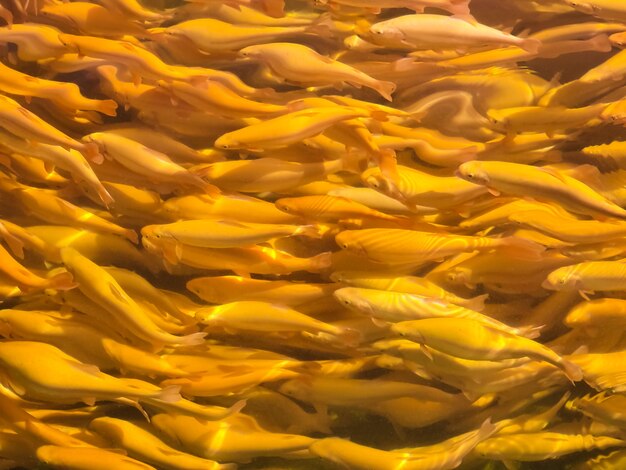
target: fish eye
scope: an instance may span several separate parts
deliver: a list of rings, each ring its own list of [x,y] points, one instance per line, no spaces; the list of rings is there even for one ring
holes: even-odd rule
[[[559,284],[561,285],[565,285],[566,283],[566,279],[564,278],[560,278],[558,281]]]

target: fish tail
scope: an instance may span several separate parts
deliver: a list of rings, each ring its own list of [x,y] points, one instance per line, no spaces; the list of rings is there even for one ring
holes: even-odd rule
[[[74,280],[72,274],[67,271],[57,274],[53,275],[49,280],[51,288],[59,290],[69,290],[74,288],[78,285]]]
[[[367,158],[357,152],[346,152],[342,158],[341,156],[342,169],[348,172],[360,174],[366,169],[367,162]]]
[[[308,237],[317,239],[322,238],[322,232],[318,226],[314,224],[312,225],[306,225],[300,226],[296,232],[296,235],[300,235]]]
[[[84,149],[85,157],[93,162],[97,164],[102,164],[104,160],[104,157],[100,151],[98,145],[94,142],[88,142],[84,144]]]
[[[307,32],[313,33],[321,35],[327,36],[335,30],[335,27],[330,13],[324,13],[314,22],[307,28]]]
[[[521,42],[520,47],[526,51],[532,54],[537,54],[539,51],[542,45],[541,41],[537,39],[531,38],[527,38],[529,39],[525,39]]]
[[[377,81],[373,88],[384,98],[389,101],[393,101],[392,95],[396,89],[396,85],[394,82],[386,81]]]
[[[467,0],[455,1],[453,0],[448,8],[449,12],[456,17],[467,20],[465,21],[475,22],[474,18],[471,14],[469,5],[471,0]]]
[[[100,184],[95,188],[100,199],[108,209],[109,208],[113,205],[114,201],[115,203],[114,199],[106,189],[105,187]]]
[[[177,402],[182,399],[180,393],[180,389],[181,389],[180,385],[170,385],[162,389],[155,398],[164,402],[171,403]]]
[[[612,48],[612,44],[607,34],[600,34],[595,36],[589,40],[589,44],[591,44],[594,51],[601,52],[609,52]]]
[[[509,247],[515,250],[515,254],[528,259],[533,259],[537,260],[540,259],[545,251],[545,247],[537,242],[513,236],[511,236],[500,239],[503,246]]]
[[[277,18],[280,18],[284,16],[284,9],[285,5],[284,0],[261,0],[262,10],[270,16]]]
[[[332,263],[332,252],[325,252],[314,256],[309,259],[310,265],[307,271],[312,272],[319,272],[324,270],[330,267]]]
[[[138,244],[138,236],[136,231],[132,229],[128,229],[124,231],[124,236],[130,241],[134,244]]]
[[[485,302],[488,298],[490,294],[483,294],[469,299],[465,302],[463,302],[463,306],[475,311],[479,312],[483,310],[485,306]]]
[[[392,149],[381,149],[379,154],[379,158],[378,165],[381,171],[381,174],[387,179],[396,184],[398,183],[399,179],[399,175],[397,169],[397,157],[396,152]]]
[[[194,333],[187,335],[181,337],[182,343],[183,345],[190,346],[199,345],[204,343],[204,337],[208,334],[205,332],[196,332],[198,333]]]
[[[572,383],[580,381],[583,379],[583,372],[581,368],[577,365],[567,360],[562,359],[559,364],[561,368]]]
[[[118,105],[116,101],[109,99],[104,100],[98,100],[98,104],[96,110],[101,113],[113,117],[117,115],[117,112],[116,112]]]

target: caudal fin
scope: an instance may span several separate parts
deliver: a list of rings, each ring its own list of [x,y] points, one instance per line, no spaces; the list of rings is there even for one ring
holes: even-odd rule
[[[106,100],[100,100],[97,107],[97,111],[108,116],[112,116],[113,117],[117,115],[116,111],[118,106],[117,102],[113,100],[108,99]]]
[[[531,38],[527,38],[529,39],[525,39],[521,42],[520,47],[526,51],[532,54],[537,54],[539,51],[542,45],[541,41],[537,39]]]
[[[562,369],[568,378],[572,383],[577,382],[582,380],[584,375],[582,369],[577,365],[569,361],[563,359],[560,363]]]
[[[74,282],[72,274],[67,271],[52,275],[49,279],[50,285],[48,287],[59,290],[69,290],[77,287],[77,283]]]
[[[462,303],[462,305],[472,310],[480,312],[484,309],[485,305],[485,301],[489,298],[489,294],[484,294],[468,299]]]
[[[208,334],[205,332],[196,332],[198,333],[194,333],[187,335],[181,337],[182,340],[184,345],[189,346],[199,345],[204,343],[204,337]]]
[[[173,385],[165,387],[161,390],[155,398],[168,403],[173,403],[178,401],[182,399],[180,392],[181,387],[178,385]]]

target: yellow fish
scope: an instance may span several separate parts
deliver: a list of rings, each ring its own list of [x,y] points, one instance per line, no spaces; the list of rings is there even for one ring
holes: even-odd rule
[[[369,218],[387,220],[401,224],[407,224],[410,220],[400,216],[390,215],[368,207],[362,204],[340,196],[323,195],[302,196],[297,198],[282,198],[275,201],[275,205],[281,210],[290,214],[294,214],[309,220],[328,220],[358,218]]]
[[[337,106],[331,107],[309,108],[293,112],[265,121],[254,123],[246,127],[222,135],[215,141],[214,146],[219,149],[235,149],[264,150],[280,148],[297,143],[304,139],[316,136],[335,124],[343,121],[360,117],[370,117],[370,111],[350,107]]]
[[[476,455],[486,459],[528,462],[541,461],[558,458],[565,455],[577,452],[626,446],[626,441],[612,437],[575,434],[564,434],[556,432],[545,431],[536,433],[530,433],[508,434],[504,436],[495,436],[479,443],[474,450]]]
[[[55,81],[45,79],[31,76],[18,71],[3,64],[0,67],[0,90],[6,93],[15,95],[24,96],[29,102],[31,97],[36,97],[50,100],[60,107],[79,110],[94,110],[109,116],[115,116],[117,105],[113,100],[98,100],[88,98],[82,95],[80,89],[75,83]]]
[[[553,290],[574,289],[584,293],[597,291],[616,290],[626,290],[626,264],[618,261],[589,261],[559,268],[551,272],[542,285],[545,288]]]
[[[0,126],[10,133],[27,140],[31,140],[45,144],[58,145],[66,149],[74,149],[82,153],[87,157],[97,162],[101,157],[97,149],[93,144],[83,143],[72,138],[48,123],[10,98],[0,94]]]
[[[248,58],[259,60],[270,68],[274,74],[291,82],[303,83],[309,86],[332,85],[345,82],[359,86],[366,86],[375,90],[388,101],[392,101],[391,95],[396,89],[395,83],[378,80],[353,67],[331,59],[318,53],[314,50],[301,44],[273,42],[269,44],[254,44],[239,50],[239,55]]]
[[[235,464],[223,464],[186,453],[169,446],[153,433],[145,424],[109,417],[100,417],[90,422],[89,428],[106,438],[115,445],[125,449],[134,457],[151,463],[155,465],[166,466],[171,469],[190,470],[234,470]]]
[[[415,14],[397,17],[376,23],[370,27],[371,36],[376,42],[383,41],[387,43],[411,46],[420,49],[441,49],[474,47],[489,44],[517,46],[532,53],[537,52],[541,45],[541,41],[534,39],[525,39],[514,36],[476,22],[469,22],[459,18],[447,16],[426,14]]]
[[[171,270],[173,265],[181,264],[202,269],[221,270],[228,269],[240,275],[246,275],[250,273],[263,274],[287,274],[297,271],[319,272],[329,267],[331,263],[331,256],[328,251],[308,258],[300,258],[279,250],[261,246],[230,248],[205,248],[179,244],[177,250],[173,243],[167,246],[167,241],[162,239],[157,243],[153,240],[143,238],[142,243],[148,251],[162,255],[167,263],[166,268]]]
[[[411,208],[416,205],[441,209],[455,208],[462,204],[473,200],[487,193],[486,189],[474,183],[461,180],[453,176],[440,176],[417,169],[401,165],[397,165],[397,172],[398,178],[391,183],[378,168],[371,168],[362,173],[361,178],[366,185],[406,204]]]
[[[599,327],[605,325],[618,325],[622,323],[626,320],[626,300],[613,298],[601,298],[588,301],[581,302],[569,311],[563,321],[565,325],[571,328]]]
[[[49,18],[63,26],[78,29],[82,34],[97,36],[106,36],[119,37],[128,34],[137,37],[143,37],[147,36],[147,32],[143,26],[133,18],[129,18],[115,13],[101,5],[93,4],[86,2],[75,2],[66,4],[46,4],[41,8],[40,13],[43,17]]]
[[[196,85],[180,81],[168,82],[160,79],[157,85],[169,93],[174,101],[181,100],[198,109],[208,113],[226,117],[261,117],[287,113],[289,109],[285,106],[275,105],[269,103],[263,103],[247,99],[242,97],[225,85],[216,81],[208,80]]]
[[[194,333],[184,336],[175,336],[159,328],[153,323],[142,309],[120,286],[110,274],[72,248],[67,247],[61,249],[61,257],[63,262],[79,284],[79,288],[84,294],[107,310],[113,317],[123,321],[126,327],[136,336],[146,341],[158,344],[178,344],[191,345],[202,344],[205,333]]]
[[[537,332],[523,328],[514,328],[488,316],[464,307],[448,303],[441,299],[426,297],[418,295],[400,292],[392,292],[374,289],[351,287],[337,289],[333,295],[341,303],[351,309],[364,313],[372,318],[376,322],[398,322],[423,318],[469,318],[498,330],[505,331],[513,334],[534,337],[538,336]]]
[[[523,197],[535,197],[540,200],[555,201],[562,205],[565,209],[584,214],[608,216],[626,218],[626,210],[613,203],[582,182],[552,169],[499,161],[481,162],[474,161],[462,164],[457,171],[458,176],[468,181],[486,186],[494,194],[503,193]]]
[[[311,445],[310,452],[324,459],[355,470],[396,470],[400,468],[406,470],[418,470],[455,468],[461,464],[465,456],[470,453],[477,444],[494,434],[496,427],[487,420],[479,429],[451,438],[430,446],[385,451],[357,444],[345,439],[334,437],[319,440]]]
[[[150,180],[169,181],[183,185],[195,187],[212,194],[219,194],[219,189],[204,181],[198,176],[172,161],[168,156],[120,135],[106,132],[96,132],[83,137],[83,141],[97,146],[102,154],[118,162],[125,167],[141,175]]]
[[[477,250],[489,250],[499,246],[513,248],[532,257],[537,257],[543,248],[534,243],[514,237],[494,238],[464,236],[451,234],[398,229],[365,229],[342,231],[335,237],[338,245],[343,249],[352,252],[376,262],[394,264],[422,263],[426,261],[441,259],[455,254]]]
[[[423,277],[411,276],[395,276],[391,274],[379,273],[374,273],[367,271],[348,270],[334,272],[331,276],[331,280],[356,287],[396,292],[400,292],[438,299],[454,304],[466,307],[476,311],[481,311],[484,307],[484,302],[488,298],[488,294],[484,294],[468,299],[460,297],[452,293],[447,291],[436,284]]]
[[[269,302],[279,302],[285,305],[294,306],[319,300],[328,296],[338,287],[334,284],[329,284],[275,280],[253,279],[239,276],[213,276],[196,278],[187,282],[186,286],[188,290],[194,293],[204,300],[216,304],[221,304],[241,300],[251,300]]]
[[[35,289],[41,289],[50,288],[63,290],[72,288],[76,285],[73,281],[72,275],[67,272],[62,272],[50,275],[50,277],[44,278],[32,272],[16,261],[4,247],[0,244],[0,270],[10,278],[14,280],[20,288],[24,290]]]
[[[179,443],[182,447],[195,455],[208,459],[215,459],[219,461],[225,461],[248,462],[253,458],[265,456],[287,456],[291,453],[303,452],[305,456],[308,455],[307,449],[317,439],[293,434],[272,433],[262,430],[252,418],[242,415],[224,420],[215,422],[204,421],[180,415],[164,414],[158,414],[152,418],[152,422],[156,428],[169,438]]]
[[[545,361],[561,369],[572,382],[582,380],[583,373],[580,367],[565,359],[547,347],[530,339],[518,336],[486,326],[475,320],[458,318],[431,318],[397,323],[391,326],[391,330],[414,341],[464,359],[482,360],[507,359],[526,357]]]
[[[73,470],[108,470],[112,468],[123,470],[156,470],[156,468],[119,453],[113,452],[95,447],[87,448],[64,447],[48,445],[44,445],[37,449],[37,458],[45,464],[56,466]]]
[[[5,43],[13,43],[17,45],[17,55],[20,60],[27,61],[36,61],[60,56],[68,51],[58,37],[61,31],[53,27],[35,23],[22,23],[20,24],[15,24],[10,27],[4,27],[0,28],[0,42]]]
[[[334,160],[306,163],[289,162],[270,157],[247,160],[232,160],[201,165],[194,168],[194,172],[212,182],[224,190],[231,191],[251,192],[280,191],[288,190],[304,184],[318,180],[326,176],[343,170],[352,171],[357,171],[358,164],[352,156],[347,155],[342,158]],[[270,133],[265,136],[270,139],[274,133]],[[264,124],[270,122],[265,120]]]
[[[313,225],[260,224],[249,222],[240,222],[236,220],[205,219],[203,220],[188,220],[162,225],[149,225],[142,228],[142,237],[150,239],[167,239],[176,243],[199,247],[218,248],[227,248],[248,246],[266,242],[272,239],[299,235],[316,238],[320,237],[319,230]]]
[[[96,366],[85,364],[78,361],[55,347],[45,343],[25,341],[0,342],[0,361],[3,365],[3,372],[8,379],[12,389],[18,394],[32,399],[58,403],[74,403],[80,401],[88,401],[124,398],[132,398],[136,399],[151,398],[173,401],[179,400],[178,387],[161,389],[146,382],[138,381],[131,383],[101,372]],[[36,363],[27,359],[35,353],[41,356]]]
[[[169,35],[186,37],[201,51],[209,53],[238,50],[250,45],[275,41],[281,38],[302,34],[315,34],[326,33],[333,27],[329,17],[322,16],[318,20],[308,25],[296,26],[260,26],[240,24],[232,24],[212,18],[198,18],[186,21],[164,28],[153,28],[148,31],[158,40],[166,40]]]
[[[59,197],[47,193],[43,190],[24,186],[24,187],[14,190],[13,193],[21,204],[26,212],[48,223],[72,226],[78,228],[84,228],[111,234],[122,236],[134,243],[138,243],[138,237],[136,232],[131,229],[127,229],[107,220],[103,219],[92,212],[75,205]]]
[[[228,330],[244,330],[264,332],[305,332],[313,334],[325,333],[353,343],[359,338],[358,332],[333,325],[315,319],[283,305],[257,301],[242,301],[228,303],[213,307],[203,307],[197,311],[195,317],[201,323],[213,327],[221,327]]]
[[[174,220],[189,219],[232,218],[242,222],[285,224],[291,224],[298,221],[297,217],[285,213],[276,208],[274,204],[255,197],[239,194],[222,194],[214,197],[204,194],[193,194],[177,197],[172,197],[163,203],[163,211]],[[241,174],[240,183],[244,184],[245,174]],[[226,189],[221,181],[217,181],[220,187]],[[250,174],[254,173],[250,167]]]

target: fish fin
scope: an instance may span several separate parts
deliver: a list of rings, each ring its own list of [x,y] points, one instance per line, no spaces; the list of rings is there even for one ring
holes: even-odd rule
[[[204,339],[207,334],[206,332],[196,332],[198,333],[194,333],[181,337],[182,341],[183,339],[183,344],[188,346],[199,345],[204,343]]]
[[[156,397],[157,399],[167,403],[174,403],[182,399],[180,392],[181,387],[178,385],[170,385],[172,386],[167,386],[160,391]]]
[[[71,273],[66,271],[54,275],[54,276],[49,279],[51,288],[59,290],[69,290],[74,288],[79,285],[75,282]]]
[[[395,71],[399,72],[411,70],[412,66],[416,63],[416,60],[412,57],[404,57],[406,58],[399,59],[393,62],[392,65],[392,70]]]
[[[323,37],[327,37],[332,34],[335,29],[332,17],[330,13],[327,12],[320,15],[318,19],[311,24],[307,29],[307,32],[312,33],[316,33]],[[325,58],[324,60],[328,59],[326,56],[321,56]]]
[[[434,360],[429,348],[425,344],[421,344],[421,349],[424,354],[431,362],[434,361]]]
[[[396,85],[394,82],[386,81],[378,81],[373,88],[384,98],[388,101],[393,101],[392,95],[396,89]]]
[[[570,381],[573,383],[583,380],[583,370],[576,364],[564,359],[560,363],[564,372]]]
[[[94,163],[99,165],[103,163],[104,157],[100,151],[98,145],[93,142],[88,143],[84,143],[85,154],[86,158],[90,160]]]
[[[96,398],[94,397],[84,397],[80,400],[88,406],[94,406],[96,403]]]
[[[375,317],[371,317],[371,319],[374,325],[380,328],[384,328],[388,326],[389,324],[389,322],[385,321]]]
[[[521,467],[521,463],[516,461],[504,459],[505,460],[501,460],[502,464],[504,465],[507,470],[519,470]]]
[[[109,290],[112,295],[119,301],[128,304],[128,300],[127,299],[124,295],[123,291],[120,290],[115,284],[111,283],[109,283]]]
[[[489,298],[489,294],[483,294],[469,299],[463,304],[472,310],[480,312],[484,309],[485,305],[485,301]]]
[[[539,326],[526,326],[517,328],[518,334],[527,338],[532,339],[538,338],[541,334],[541,331],[544,329],[545,325],[541,325]]]
[[[330,267],[332,263],[332,252],[324,252],[309,258],[310,265],[307,271],[312,272],[317,272],[322,271]]]
[[[280,18],[285,16],[284,7],[285,7],[284,0],[261,0],[262,7],[265,13],[275,18]]]
[[[125,237],[134,244],[138,244],[139,241],[138,236],[135,230],[131,229],[127,229],[124,233],[125,233]]]
[[[493,196],[498,197],[501,195],[501,192],[495,189],[496,188],[486,187],[487,191]]]
[[[542,43],[540,40],[532,38],[526,38],[528,39],[524,39],[520,46],[523,49],[528,52],[532,54],[537,54],[540,50]]]
[[[6,232],[2,235],[1,235],[11,251],[14,255],[21,259],[25,258],[24,257],[24,253],[23,249],[24,245],[23,242],[9,232]]]
[[[594,291],[586,290],[580,290],[578,291],[582,298],[588,301],[590,301],[591,300],[589,296],[590,295],[594,295],[595,293]]]

